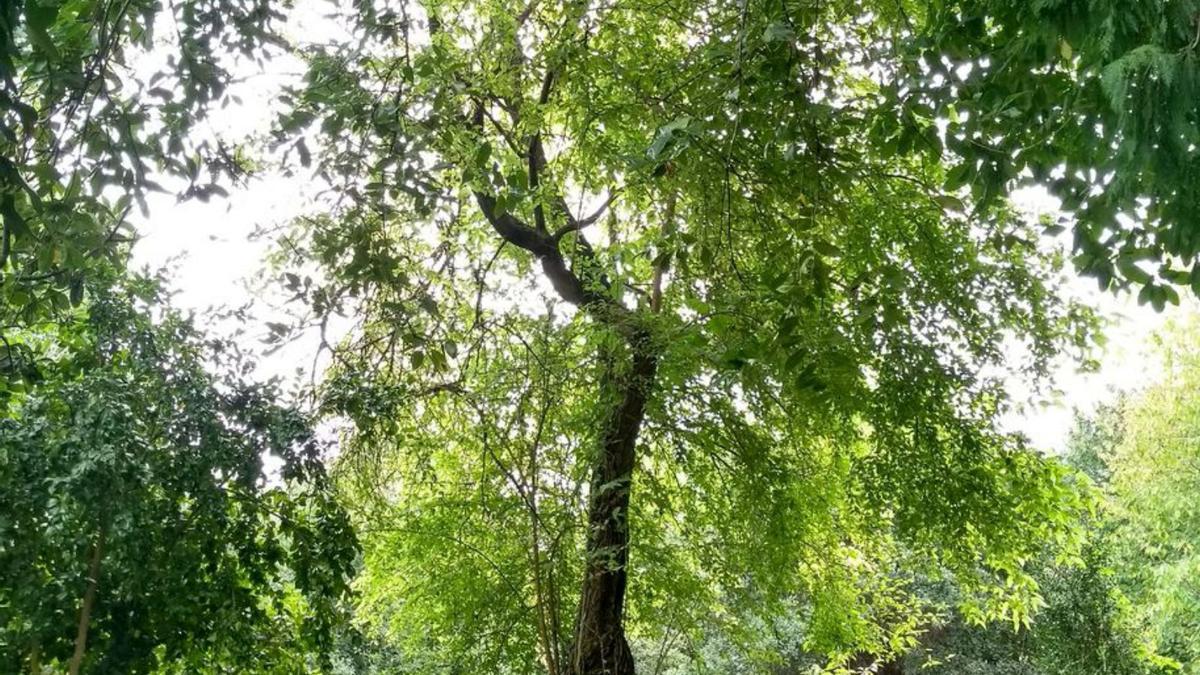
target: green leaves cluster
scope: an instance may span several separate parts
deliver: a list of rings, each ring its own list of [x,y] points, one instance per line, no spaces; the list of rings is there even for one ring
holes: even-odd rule
[[[65,666],[77,645],[81,607],[89,606],[83,672],[293,672],[319,667],[328,654],[357,549],[346,515],[335,502],[322,463],[321,448],[303,414],[277,403],[278,391],[239,378],[228,344],[202,341],[189,322],[167,312],[153,322],[144,303],[159,297],[147,281],[93,295],[87,307],[58,324],[41,324],[5,335],[0,415],[0,668],[10,672]],[[215,377],[205,362],[231,375]],[[94,580],[94,598],[87,601],[89,579]]]
[[[263,57],[278,43],[272,24],[282,17],[270,1],[188,0],[168,3],[146,0],[114,2],[87,0],[13,0],[0,7],[0,323],[32,323],[79,305],[89,285],[122,266],[133,233],[125,217],[135,202],[146,216],[147,193],[173,191],[185,198],[226,194],[221,184],[246,174],[245,159],[223,139],[203,131],[204,114],[212,105],[232,102],[225,92],[234,58]],[[152,57],[167,59],[145,80],[134,75],[153,66]],[[171,28],[166,35],[155,35],[155,25]]]
[[[1197,531],[1195,527],[1196,447],[1200,400],[1197,393],[1200,359],[1188,337],[1194,330],[1194,318],[1171,325],[1157,336],[1162,378],[1089,416],[1079,418],[1069,443],[1067,460],[1087,473],[1104,492],[1103,507],[1089,523],[1088,542],[1077,565],[1046,565],[1037,573],[1046,605],[1035,617],[1029,630],[1018,632],[970,628],[954,622],[927,635],[922,649],[909,656],[910,663],[928,661],[933,672],[1006,672],[1039,675],[1075,673],[1195,673],[1200,665],[1200,652],[1193,629],[1200,614],[1195,585]]]
[[[901,118],[945,119],[944,142],[920,150],[955,164],[949,188],[969,187],[973,196],[986,202],[1027,184],[1046,185],[1073,216],[1074,266],[1096,279],[1101,288],[1139,288],[1138,301],[1159,308],[1180,302],[1175,285],[1200,290],[1195,181],[1200,152],[1200,112],[1197,108],[1199,5],[1191,0],[1152,1],[1062,0],[1031,2],[971,0],[913,4],[914,20],[895,36],[900,49],[899,76],[887,91],[887,98],[902,109]]]

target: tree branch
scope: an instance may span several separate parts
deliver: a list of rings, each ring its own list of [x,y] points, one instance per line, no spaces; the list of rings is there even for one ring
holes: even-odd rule
[[[670,250],[664,250],[659,253],[654,266],[650,306],[652,312],[658,313],[661,309],[663,281],[670,264],[671,254]],[[664,212],[661,230],[661,239],[665,244],[675,230],[675,218],[677,195],[677,191],[673,190],[668,197]]]
[[[540,182],[540,174],[547,163],[540,129],[533,133],[530,139],[528,153],[528,162],[529,184],[537,199],[534,209],[535,225],[539,232],[546,232],[544,209],[540,195],[536,195]],[[537,101],[538,106],[544,105],[548,102],[556,79],[556,72],[553,66],[547,65]]]
[[[105,541],[106,527],[102,525],[93,545],[89,564],[86,589],[81,605],[76,637],[75,637],[73,653],[68,665],[69,675],[79,675],[86,649],[86,643],[89,630],[91,613],[93,609],[100,573],[100,567]]]
[[[619,195],[621,189],[614,190],[602,205],[594,212],[586,218],[578,219],[571,213],[564,199],[560,197],[556,200],[556,206],[559,212],[564,215],[567,224],[560,228],[554,233],[553,238],[556,242],[567,234],[574,231],[578,231],[596,222],[606,211]]]

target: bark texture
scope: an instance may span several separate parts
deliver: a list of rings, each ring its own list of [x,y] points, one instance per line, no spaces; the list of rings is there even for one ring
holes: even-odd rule
[[[633,474],[636,462],[636,445],[649,391],[657,369],[657,360],[647,343],[631,345],[633,351],[631,372],[618,389],[620,393],[602,434],[600,451],[592,479],[588,519],[587,558],[572,651],[571,675],[631,675],[635,672],[633,660],[623,627],[624,599],[628,576],[627,570],[629,539],[628,516]]]

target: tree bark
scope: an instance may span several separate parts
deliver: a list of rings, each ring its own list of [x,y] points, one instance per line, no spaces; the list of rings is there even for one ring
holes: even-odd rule
[[[627,522],[632,476],[636,461],[635,451],[647,400],[657,372],[657,353],[641,313],[627,308],[610,295],[611,285],[604,274],[583,274],[590,281],[586,284],[559,248],[563,234],[575,232],[574,263],[587,272],[599,272],[593,251],[580,230],[601,213],[583,220],[575,218],[560,197],[556,203],[567,224],[559,233],[551,233],[539,222],[536,228],[510,213],[498,211],[495,197],[478,191],[474,196],[483,215],[502,239],[534,255],[541,263],[542,271],[561,298],[573,304],[622,337],[630,358],[628,372],[610,368],[601,384],[603,391],[616,390],[616,401],[604,422],[593,471],[588,511],[587,557],[569,663],[563,670],[568,675],[633,675],[633,658],[623,630],[623,615],[627,573],[629,533]],[[531,139],[530,174],[536,177],[544,161],[538,134]],[[483,103],[476,101],[472,125],[482,128]],[[661,289],[663,273],[656,272],[654,285]],[[652,309],[657,312],[662,299],[660,289]],[[665,272],[665,260],[658,266]],[[541,102],[548,93],[544,87]]]
[[[69,662],[68,671],[70,675],[79,675],[86,649],[86,644],[90,621],[90,617],[94,604],[97,590],[106,530],[102,527],[93,546],[89,564],[87,584],[81,606],[79,619],[73,654]]]
[[[587,556],[572,650],[571,675],[632,675],[635,671],[633,659],[623,628],[623,614],[627,575],[629,537],[628,518],[631,485],[636,461],[636,445],[648,395],[657,370],[657,358],[648,344],[648,335],[631,343],[632,359],[630,373],[624,382],[617,383],[618,399],[602,431],[599,456],[596,461],[591,486],[588,522]],[[610,370],[607,377],[610,381],[623,377]]]

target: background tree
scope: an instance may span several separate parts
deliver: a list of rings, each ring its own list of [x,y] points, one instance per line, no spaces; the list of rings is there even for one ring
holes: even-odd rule
[[[1071,674],[1138,675],[1176,671],[1172,660],[1157,653],[1153,636],[1145,629],[1144,614],[1131,602],[1123,572],[1131,562],[1124,554],[1127,550],[1109,491],[1113,459],[1123,436],[1126,408],[1122,398],[1115,404],[1102,406],[1093,414],[1077,416],[1064,453],[1067,463],[1088,475],[1107,497],[1097,512],[1086,519],[1087,539],[1079,557],[1065,562],[1041,558],[1033,567],[1044,603],[1028,625],[972,623],[951,609],[948,620],[930,629],[904,660],[905,671],[954,674],[1063,675]],[[928,592],[937,597],[948,589],[943,585],[931,585]]]
[[[237,366],[227,343],[201,341],[189,323],[169,313],[152,323],[144,303],[158,301],[153,283],[137,281],[126,290],[102,291],[68,320],[9,333],[4,375],[10,375],[13,354],[22,354],[22,377],[0,380],[0,664],[5,672],[42,672],[41,667],[77,672],[294,672],[320,666],[330,649],[331,631],[339,617],[356,548],[345,512],[333,501],[318,445],[303,414],[275,403],[277,391],[242,379],[242,369],[220,378],[208,374],[203,363]],[[263,468],[267,456],[280,462],[276,474]]]
[[[1111,452],[1113,513],[1119,525],[1120,577],[1140,617],[1161,653],[1182,663],[1184,673],[1200,672],[1200,645],[1192,628],[1200,618],[1193,572],[1198,562],[1193,550],[1199,533],[1195,527],[1196,452],[1200,402],[1196,394],[1200,373],[1200,358],[1191,339],[1192,324],[1177,324],[1160,336],[1165,368],[1162,381],[1132,398],[1123,422],[1124,433]]]
[[[135,202],[146,213],[145,195],[156,190],[205,199],[245,172],[244,157],[203,125],[210,106],[228,104],[229,69],[240,59],[271,54],[274,23],[282,17],[269,1],[186,0],[171,2],[62,0],[16,0],[0,5],[0,479],[5,487],[0,502],[3,670],[57,666],[74,672],[222,669],[289,671],[319,662],[344,595],[353,543],[343,512],[333,503],[306,417],[278,402],[274,387],[251,384],[242,370],[215,378],[203,366],[234,368],[230,343],[203,341],[187,322],[173,315],[149,283],[124,280],[132,231],[125,217]],[[281,475],[268,475],[262,466],[264,452],[282,460]]]

